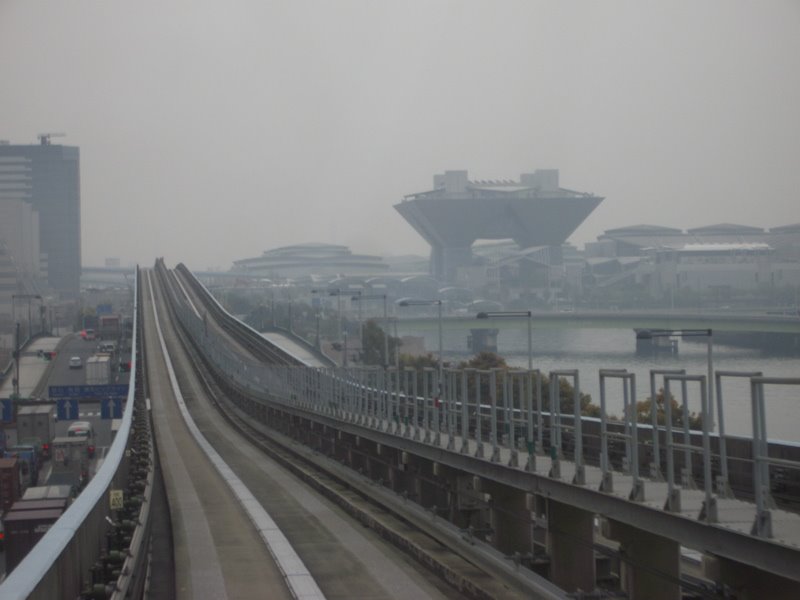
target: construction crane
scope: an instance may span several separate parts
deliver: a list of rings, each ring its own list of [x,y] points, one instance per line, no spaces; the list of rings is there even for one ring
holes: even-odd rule
[[[50,145],[50,139],[53,137],[64,137],[67,135],[64,133],[41,133],[37,135],[41,145]]]

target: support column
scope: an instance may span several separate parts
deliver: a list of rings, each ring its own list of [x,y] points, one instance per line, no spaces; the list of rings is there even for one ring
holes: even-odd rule
[[[491,497],[490,508],[490,524],[493,531],[492,536],[494,548],[510,556],[516,553],[526,555],[532,552],[532,521],[526,492],[482,480],[482,491],[489,493]]]
[[[620,577],[622,589],[628,593],[631,599],[680,600],[681,596],[679,581],[680,575],[680,547],[677,542],[613,520],[608,520],[608,537],[620,542]]]
[[[595,562],[593,544],[594,514],[550,499],[548,503],[548,551],[550,558],[550,578],[555,584],[568,592],[582,591],[591,593],[595,588]]]
[[[778,600],[792,600],[800,597],[800,581],[788,579],[756,569],[751,566],[728,559],[714,556],[703,556],[703,567],[705,576],[724,586],[735,595],[738,600],[753,600],[763,598],[768,598]]]

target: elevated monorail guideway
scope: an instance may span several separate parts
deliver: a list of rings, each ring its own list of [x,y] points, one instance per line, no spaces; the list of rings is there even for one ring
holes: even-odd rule
[[[282,333],[276,332],[262,332],[261,335],[266,339],[289,354],[297,358],[297,360],[310,367],[323,368],[328,366],[321,361],[313,353],[303,346]]]
[[[146,345],[153,416],[174,531],[175,587],[178,598],[206,597],[211,598],[258,597],[266,594],[272,598],[296,598],[292,578],[296,573],[287,573],[280,563],[287,558],[275,556],[270,536],[283,537],[261,507],[252,503],[252,496],[230,470],[197,429],[186,410],[186,400],[177,382],[172,359],[166,345],[158,313],[164,313],[163,302],[159,308],[150,271],[145,271],[145,301]],[[277,542],[283,553],[292,551],[284,539]],[[314,583],[306,571],[304,577]]]
[[[800,386],[800,379],[751,377],[754,438],[730,438],[721,456],[718,437],[710,434],[706,374],[662,373],[667,391],[671,383],[683,425],[653,427],[635,423],[632,409],[616,422],[603,412],[601,420],[580,418],[579,376],[575,370],[550,372],[550,398],[560,398],[557,407],[542,404],[541,372],[446,370],[442,375],[435,369],[397,371],[365,367],[346,369],[289,368],[260,363],[244,355],[235,356],[212,341],[204,345],[208,358],[224,369],[230,386],[243,396],[243,407],[309,445],[358,470],[372,474],[377,483],[463,523],[463,511],[473,514],[466,529],[471,539],[491,545],[526,565],[537,556],[546,557],[552,580],[569,591],[594,589],[596,524],[599,518],[604,535],[619,542],[625,584],[636,598],[679,598],[681,588],[711,591],[681,576],[680,550],[682,546],[704,553],[707,580],[758,596],[773,588],[788,598],[800,594],[800,516],[796,511],[776,507],[773,488],[797,483],[800,461],[792,448],[782,448],[780,457],[771,452],[764,420],[770,386]],[[635,376],[620,369],[602,372],[606,378],[624,380],[625,405],[632,407],[636,400]],[[728,483],[716,488],[721,460],[737,471],[736,497],[732,497]],[[702,431],[688,429],[689,398],[700,398]],[[570,399],[560,392],[555,379],[568,376],[575,387]],[[199,330],[188,311],[181,312],[187,328]],[[654,431],[661,443],[658,457],[652,455]],[[799,496],[796,490],[786,501],[796,508]],[[545,541],[530,532],[545,529]],[[219,313],[217,318],[233,321],[230,315]],[[732,441],[740,447],[732,454]]]
[[[254,497],[245,504],[262,506],[285,534],[287,548],[294,548],[298,557],[307,567],[310,575],[327,597],[348,598],[359,594],[368,597],[402,600],[430,599],[439,600],[452,596],[452,591],[437,580],[432,586],[433,576],[410,565],[405,554],[387,545],[375,535],[344,513],[267,453],[256,436],[242,434],[238,417],[230,406],[230,401],[221,391],[197,352],[174,320],[167,341],[169,346],[182,342],[187,347],[194,365],[203,364],[201,390],[194,384],[185,386],[187,364],[175,369],[177,378],[185,389],[186,405],[197,427]],[[209,337],[223,336],[232,347],[242,349],[241,345],[232,343],[229,334],[214,321],[214,305],[204,304],[185,279],[183,285],[163,290],[163,295],[177,302],[173,310],[190,312]],[[159,266],[156,271],[167,288],[182,278]],[[216,406],[229,411],[222,419]],[[244,427],[252,427],[254,420],[248,418]],[[297,597],[308,598],[306,591]]]

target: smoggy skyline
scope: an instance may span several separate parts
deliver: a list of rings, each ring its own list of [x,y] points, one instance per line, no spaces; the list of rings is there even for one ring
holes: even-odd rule
[[[156,255],[197,268],[228,268],[232,260],[260,254],[264,249],[308,241],[346,244],[360,254],[427,254],[428,246],[392,207],[405,195],[430,189],[433,174],[449,169],[467,169],[473,179],[515,179],[538,168],[559,168],[563,187],[606,197],[569,240],[579,246],[612,227],[646,223],[686,228],[725,222],[771,227],[799,222],[800,177],[800,5],[789,0],[764,3],[729,1],[654,3],[435,2],[180,2],[119,5],[8,0],[0,4],[0,139],[33,144],[39,132],[66,132],[67,136],[52,141],[81,147],[83,264],[95,265],[112,256],[149,265]]]

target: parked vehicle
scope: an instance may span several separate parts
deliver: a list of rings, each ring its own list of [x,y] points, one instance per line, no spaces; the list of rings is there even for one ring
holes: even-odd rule
[[[0,512],[5,512],[20,498],[21,490],[19,470],[19,463],[17,457],[0,458]]]
[[[6,562],[6,573],[10,573],[15,568],[52,526],[64,511],[63,507],[38,510],[11,510],[4,516],[3,523],[5,532]]]
[[[47,461],[50,457],[50,444],[55,435],[55,407],[51,405],[44,406],[22,406],[17,409],[17,426],[18,438],[22,441],[37,439],[41,447],[41,458]]]
[[[5,458],[16,457],[19,461],[19,474],[21,491],[28,487],[37,485],[38,481],[39,465],[39,453],[36,446],[19,443],[15,445],[8,447],[5,452]]]

